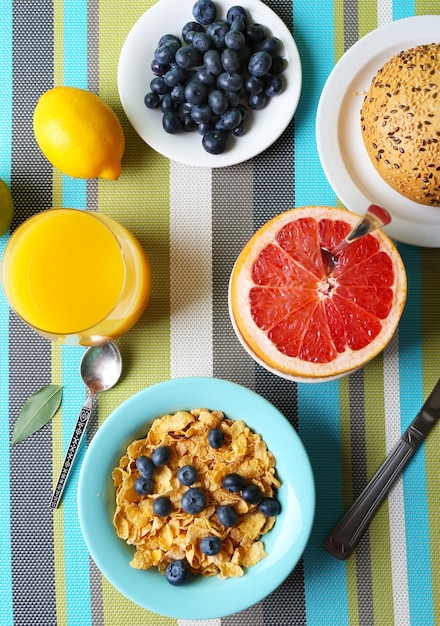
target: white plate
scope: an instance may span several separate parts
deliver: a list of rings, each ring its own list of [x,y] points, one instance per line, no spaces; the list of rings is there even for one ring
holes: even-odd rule
[[[193,21],[192,10],[195,0],[159,0],[135,23],[122,48],[118,69],[118,86],[121,102],[129,121],[142,139],[154,149],[170,159],[193,166],[214,167],[230,166],[248,160],[268,148],[284,131],[292,119],[300,97],[302,78],[301,62],[296,45],[286,25],[270,8],[258,0],[245,0],[239,4],[247,9],[253,22],[267,26],[273,35],[278,37],[284,44],[283,55],[287,61],[287,67],[283,73],[286,80],[286,87],[280,95],[273,97],[263,110],[251,112],[252,124],[245,135],[231,142],[231,148],[221,155],[211,155],[204,150],[201,143],[202,138],[197,132],[172,135],[166,133],[162,127],[161,111],[147,109],[144,104],[144,96],[149,90],[149,84],[153,76],[150,65],[158,41],[163,34],[170,33],[180,36],[182,27],[189,21]],[[218,18],[225,18],[227,10],[234,4],[229,0],[217,0]]]
[[[440,14],[407,18],[393,22],[369,33],[352,46],[339,61],[329,76],[322,92],[317,111],[316,133],[318,150],[323,169],[332,188],[346,207],[361,215],[372,202],[388,209],[392,216],[392,223],[383,230],[398,241],[424,247],[440,247],[440,208],[421,205],[406,199],[386,184],[376,171],[365,149],[360,126],[360,111],[364,97],[376,72],[389,58],[403,50],[422,44],[440,42]]]

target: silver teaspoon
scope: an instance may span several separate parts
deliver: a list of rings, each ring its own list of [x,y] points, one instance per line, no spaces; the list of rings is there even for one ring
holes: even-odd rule
[[[94,395],[112,388],[119,380],[122,368],[122,360],[119,350],[113,340],[104,344],[88,348],[82,358],[80,366],[80,373],[89,391],[87,398],[79,414],[77,421],[52,498],[51,505],[53,509],[57,508],[76,455],[77,451],[91,414]]]
[[[440,378],[432,392],[415,418],[403,434],[394,448],[360,495],[334,528],[323,544],[325,549],[334,556],[342,560],[347,559],[353,551],[374,514],[390,490],[395,481],[418,447],[430,432],[434,425],[440,418]]]
[[[376,205],[371,204],[364,215],[344,239],[331,251],[324,248],[321,250],[323,261],[328,273],[332,272],[338,264],[338,255],[352,242],[384,226],[388,225],[391,221],[391,216],[386,210]]]

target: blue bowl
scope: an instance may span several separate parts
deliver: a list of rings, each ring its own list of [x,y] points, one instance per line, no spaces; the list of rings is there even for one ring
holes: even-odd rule
[[[78,499],[80,525],[88,549],[97,566],[112,585],[133,602],[153,612],[173,618],[190,619],[205,619],[218,618],[241,611],[258,602],[277,588],[290,573],[300,559],[309,537],[313,521],[315,502],[314,480],[309,460],[297,433],[284,416],[270,403],[251,390],[225,380],[201,377],[171,379],[142,390],[123,403],[107,418],[94,437],[87,451],[80,473]],[[242,577],[227,579],[196,577],[182,587],[173,587],[156,569],[138,570],[129,566],[135,549],[117,537],[112,521],[115,505],[115,493],[111,473],[131,441],[144,436],[153,420],[165,414],[201,407],[223,411],[227,417],[235,420],[242,419],[255,432],[260,434],[275,457],[277,473],[282,484],[278,492],[281,511],[272,530],[262,538],[268,555],[253,567],[247,569]]]

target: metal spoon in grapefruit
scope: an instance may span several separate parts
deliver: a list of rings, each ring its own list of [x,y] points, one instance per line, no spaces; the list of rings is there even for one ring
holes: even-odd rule
[[[275,217],[258,230],[244,247],[233,268],[229,289],[229,306],[232,323],[239,339],[248,352],[262,365],[280,376],[304,382],[318,382],[338,378],[363,366],[385,348],[396,330],[406,301],[407,283],[403,262],[393,242],[380,230],[354,241],[338,255],[336,267],[331,271],[323,260],[323,249],[332,252],[359,220],[359,216],[347,210],[330,207],[314,206],[293,209]]]

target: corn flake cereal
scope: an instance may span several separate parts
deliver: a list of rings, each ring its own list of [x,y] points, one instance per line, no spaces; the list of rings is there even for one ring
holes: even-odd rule
[[[276,517],[267,517],[258,510],[258,504],[248,504],[238,492],[232,493],[222,487],[222,478],[228,474],[237,473],[245,479],[246,484],[253,483],[259,487],[263,497],[274,497],[280,484],[275,472],[275,459],[260,436],[252,432],[243,420],[233,421],[225,417],[221,411],[210,411],[206,409],[196,409],[163,416],[154,421],[146,437],[132,442],[111,475],[116,489],[116,507],[113,522],[117,535],[136,549],[131,566],[140,569],[147,569],[156,566],[163,575],[168,564],[177,559],[185,560],[191,572],[205,576],[217,576],[222,579],[242,576],[245,568],[253,566],[266,556],[261,537],[273,527]],[[135,491],[134,484],[139,475],[135,460],[141,456],[150,457],[157,446],[169,446],[172,455],[166,465],[154,468],[154,490],[148,495],[140,495]],[[202,490],[207,498],[206,507],[198,514],[187,513],[181,506],[181,497],[189,488],[179,483],[177,476],[178,469],[186,465],[191,465],[197,469],[197,480],[191,486]],[[238,515],[238,522],[232,527],[226,527],[217,519],[216,512],[219,505],[230,505]],[[200,544],[203,537],[220,537],[222,547],[217,554],[209,556],[202,552]],[[160,496],[167,496],[172,502],[171,513],[161,518],[153,512],[153,501]],[[210,447],[207,437],[209,430],[215,427],[223,431],[224,443],[220,448]]]

